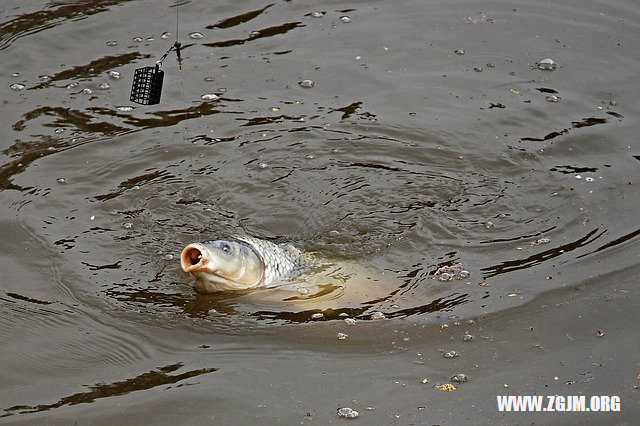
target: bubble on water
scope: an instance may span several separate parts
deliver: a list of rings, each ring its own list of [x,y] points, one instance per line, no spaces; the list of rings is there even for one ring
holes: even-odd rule
[[[264,169],[268,168],[268,164],[264,163],[265,162],[260,162],[258,165],[258,166],[260,169]]]
[[[305,155],[305,158],[308,159],[313,159],[315,158],[314,155],[310,154]]]
[[[219,88],[217,90],[222,93],[227,92],[227,89],[223,87]]]
[[[80,84],[76,82],[73,82],[66,85],[67,90],[68,89],[71,89],[76,87]]]
[[[340,236],[340,232],[336,230],[331,230],[328,235],[331,237],[336,237]]]
[[[269,109],[273,112],[276,112],[280,110],[280,108],[278,107],[272,107]]]
[[[204,37],[202,33],[198,32],[193,32],[189,34],[189,37],[192,39],[202,39]]]
[[[108,46],[114,46],[118,45],[118,41],[107,41],[106,44]]]
[[[168,254],[164,256],[164,259],[168,261],[173,260],[174,256],[172,254]]]
[[[473,336],[468,333],[464,334],[462,337],[463,342],[464,341],[470,341],[474,339],[474,336]]]
[[[304,80],[303,80],[298,83],[301,87],[306,88],[310,88],[314,87],[314,83],[315,84],[312,80],[306,79]]]
[[[447,272],[443,272],[437,276],[437,278],[438,280],[443,282],[450,281],[453,279],[453,274]]]
[[[541,60],[537,65],[537,67],[541,70],[552,70],[556,69],[557,65],[556,64],[552,59],[548,58]]]
[[[586,177],[585,180],[585,181],[590,182],[594,182],[594,178],[590,177]]]
[[[616,106],[617,104],[618,103],[614,100],[612,100],[608,103],[612,106]]]
[[[110,85],[107,83],[102,83],[99,85],[99,89],[102,90],[106,90],[110,89]]]
[[[486,66],[490,68],[494,68],[496,66],[495,63],[487,63]]]
[[[15,91],[19,91],[24,89],[26,85],[18,83],[14,83],[10,85],[10,88]]]
[[[63,128],[58,128],[53,132],[57,134],[65,132],[65,129]]]
[[[134,42],[138,43],[143,41],[143,38],[141,37],[135,37],[131,40]]]
[[[204,81],[211,82],[215,81],[215,77],[209,76],[208,76],[204,78]]]
[[[322,313],[315,313],[311,315],[311,319],[320,319],[324,318],[324,314]]]
[[[11,74],[14,78],[19,76],[19,73],[17,72],[15,72]]]
[[[66,179],[61,177],[62,178],[58,178],[56,179],[58,183],[62,183],[61,184],[66,182]]]
[[[127,222],[123,224],[123,227],[128,229],[132,228],[133,224],[132,222]]]
[[[456,49],[454,52],[459,55],[463,55],[465,54],[465,50],[463,49]]]
[[[146,42],[147,41],[149,42],[154,41],[154,36],[150,36],[146,38]]]
[[[350,17],[346,16],[342,16],[340,19],[342,22],[347,23],[351,22],[351,21]]]
[[[575,175],[574,178],[577,179],[582,179],[582,176],[580,175]]]
[[[295,290],[301,295],[307,295],[309,293],[309,289],[308,289],[304,287],[299,287]]]
[[[336,336],[339,340],[343,340],[347,338],[348,336],[347,334],[339,332],[339,333],[336,334]]]
[[[550,95],[546,97],[546,100],[549,102],[554,102],[554,103],[559,101],[559,97],[555,95]]]
[[[371,318],[372,320],[376,320],[385,319],[386,318],[384,313],[377,311],[376,311],[371,314]]]
[[[166,39],[172,36],[173,35],[169,32],[163,32],[161,36],[162,39]]]
[[[356,324],[356,320],[352,318],[346,318],[345,317],[344,322],[349,325],[353,325]]]
[[[205,94],[201,95],[201,99],[206,100],[204,101],[218,100],[219,98],[219,96],[215,94],[211,93],[207,94]]]
[[[443,357],[446,358],[454,358],[458,356],[458,354],[456,351],[452,350],[453,351],[448,351],[443,353]]]
[[[324,16],[324,12],[315,11],[311,13],[311,16],[315,18],[320,18]]]
[[[456,278],[461,279],[466,278],[470,275],[469,271],[465,270],[462,270],[457,273]]]
[[[451,381],[453,382],[462,383],[467,382],[468,379],[466,375],[462,373],[460,373],[451,377]]]
[[[480,67],[475,67],[474,70],[476,72],[481,72],[484,70]]]
[[[550,239],[548,238],[540,238],[533,243],[534,245],[538,245],[545,244],[550,242]]]
[[[114,79],[120,79],[121,75],[120,72],[112,70],[108,72],[108,76]]]
[[[50,80],[51,78],[51,76],[47,75],[43,75],[39,76],[40,81],[45,82]]]
[[[120,106],[116,108],[116,109],[121,112],[128,112],[133,111],[133,107],[129,106]]]
[[[337,416],[351,419],[356,418],[360,415],[359,414],[358,412],[348,407],[342,407],[344,408],[339,408],[337,411]]]
[[[92,94],[92,90],[88,88],[84,88],[82,91],[83,94]]]
[[[490,229],[494,227],[494,225],[491,221],[487,221],[488,222],[485,222],[484,226],[486,227],[484,228]]]

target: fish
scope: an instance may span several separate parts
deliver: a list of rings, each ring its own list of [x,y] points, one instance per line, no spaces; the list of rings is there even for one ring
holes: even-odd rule
[[[278,244],[250,236],[235,236],[227,239],[211,240],[188,244],[183,250],[180,257],[182,270],[188,273],[195,279],[197,291],[211,293],[222,291],[243,290],[262,288],[270,288],[298,276],[311,269],[314,262],[310,257],[289,243]]]

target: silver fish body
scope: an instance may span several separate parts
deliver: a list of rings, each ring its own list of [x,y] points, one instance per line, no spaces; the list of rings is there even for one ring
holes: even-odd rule
[[[304,272],[309,268],[309,256],[305,255],[290,244],[277,244],[257,238],[245,236],[238,236],[230,239],[214,240],[188,244],[182,252],[181,257],[182,269],[192,275],[196,281],[196,287],[202,292],[212,292],[230,290],[239,290],[263,287],[272,287],[281,282],[291,279]]]

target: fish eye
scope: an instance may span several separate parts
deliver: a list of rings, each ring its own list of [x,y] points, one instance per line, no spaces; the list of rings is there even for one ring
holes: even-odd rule
[[[231,250],[231,249],[230,245],[226,243],[222,243],[221,248],[225,253],[229,253]]]

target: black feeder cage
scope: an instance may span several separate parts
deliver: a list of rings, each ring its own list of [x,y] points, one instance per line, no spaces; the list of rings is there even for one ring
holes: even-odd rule
[[[134,75],[131,93],[129,101],[144,105],[152,105],[159,104],[160,102],[164,73],[159,67],[158,63],[154,67],[150,66],[136,69]]]

